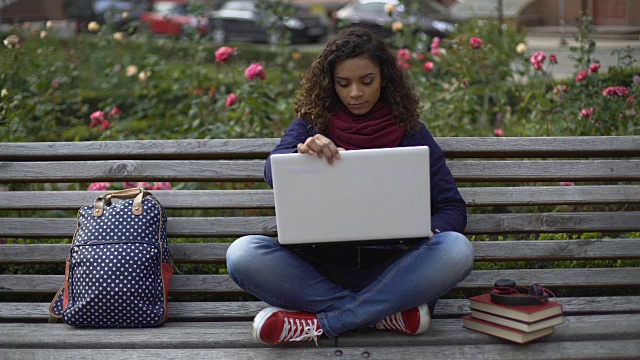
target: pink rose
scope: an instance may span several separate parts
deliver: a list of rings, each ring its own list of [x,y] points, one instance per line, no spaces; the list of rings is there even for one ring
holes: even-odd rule
[[[628,95],[628,89],[625,87],[620,86],[617,86],[613,87],[608,87],[603,90],[602,91],[602,95],[611,97],[612,96],[624,96]]]
[[[152,185],[147,182],[124,182],[122,183],[124,188],[139,188],[141,187],[145,189],[145,190],[149,190],[152,189]]]
[[[408,69],[410,68],[410,64],[404,61],[400,60],[398,60],[397,64],[399,69]]]
[[[96,126],[101,124],[105,119],[105,113],[102,111],[94,111],[90,116],[91,121],[90,126],[92,128],[96,127]]]
[[[107,182],[96,182],[92,183],[88,186],[87,190],[92,191],[104,191],[108,189],[112,184],[113,183]]]
[[[461,86],[465,88],[468,87],[468,81],[466,80],[462,80],[461,82]]]
[[[589,72],[593,73],[597,73],[599,70],[601,66],[600,64],[596,63],[589,65]]]
[[[154,182],[154,184],[151,188],[151,190],[172,190],[172,186],[170,182]]]
[[[537,70],[542,70],[543,66],[543,63],[541,62],[536,62],[532,63],[532,66]]]
[[[551,64],[557,64],[558,62],[557,58],[555,54],[550,54],[549,56],[549,60]]]
[[[404,49],[399,49],[397,52],[397,57],[399,61],[409,61],[411,57],[410,52],[408,49],[402,48]]]
[[[542,63],[544,62],[546,58],[546,54],[543,52],[535,52],[530,58],[530,62],[533,64],[538,63]]]
[[[553,89],[553,93],[556,94],[562,93],[566,93],[567,89],[566,85],[559,85]]]
[[[111,125],[109,121],[109,120],[104,119],[100,124],[100,129],[104,131],[105,130],[107,130],[110,126]]]
[[[245,77],[249,80],[255,80],[258,76],[261,80],[265,80],[266,76],[266,75],[264,71],[263,65],[259,63],[252,63],[252,64],[248,66],[245,70]]]
[[[110,112],[109,115],[109,117],[112,117],[120,115],[122,113],[120,109],[116,106],[114,106]]]
[[[587,119],[591,118],[592,114],[595,112],[595,108],[583,108],[579,113],[579,117],[582,118]]]
[[[133,186],[139,188],[150,189],[151,187],[151,185],[147,182],[137,182],[135,186]]]
[[[478,49],[482,46],[482,40],[479,38],[475,37],[471,37],[469,41],[469,46],[470,44],[471,48]]]
[[[234,105],[237,101],[238,100],[238,96],[234,93],[230,93],[227,98],[225,102],[225,106],[230,107]]]
[[[498,137],[502,137],[504,134],[504,133],[503,129],[499,128],[496,128],[494,131],[494,136]]]
[[[438,48],[440,44],[441,40],[439,37],[435,37],[432,39],[431,48]]]
[[[227,60],[235,53],[235,49],[231,48],[232,47],[223,46],[216,50],[215,54],[216,62],[220,62],[224,63]]]
[[[559,185],[564,186],[575,186],[575,183],[573,182],[560,182]]]
[[[582,82],[588,75],[588,74],[587,70],[583,70],[578,73],[575,78],[575,82],[578,83]]]
[[[433,68],[435,63],[428,61],[424,63],[423,67],[425,71],[430,72]]]

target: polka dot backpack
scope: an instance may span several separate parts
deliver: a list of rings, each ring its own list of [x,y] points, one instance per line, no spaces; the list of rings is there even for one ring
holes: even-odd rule
[[[82,207],[77,214],[78,224],[74,235],[69,257],[66,262],[65,280],[52,302],[49,310],[52,321],[62,320],[66,324],[82,327],[146,327],[161,325],[168,317],[167,298],[171,278],[173,274],[173,266],[167,245],[166,224],[166,214],[161,204],[147,191],[140,187],[104,194],[97,198],[93,205]],[[122,200],[111,203],[113,198]]]

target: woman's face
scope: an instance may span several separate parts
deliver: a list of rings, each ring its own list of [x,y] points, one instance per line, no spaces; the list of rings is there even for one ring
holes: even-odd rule
[[[337,63],[334,72],[334,88],[340,99],[350,112],[356,115],[361,115],[367,113],[379,99],[381,93],[382,83],[380,67],[366,56],[362,55],[354,58],[347,59]]]

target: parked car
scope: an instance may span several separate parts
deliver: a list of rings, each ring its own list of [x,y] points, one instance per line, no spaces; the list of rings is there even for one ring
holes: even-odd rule
[[[202,36],[206,36],[208,32],[208,19],[206,16],[189,13],[188,0],[161,0],[152,2],[150,11],[146,12],[140,16],[140,23],[154,34],[161,35],[167,35],[179,38],[194,32],[198,33]]]
[[[86,31],[88,23],[95,21],[102,25],[106,23],[111,23],[117,30],[132,32],[136,30],[139,18],[148,6],[147,1],[143,0],[89,0],[66,0],[64,4],[64,11],[67,17],[75,21],[77,32]]]
[[[210,14],[210,32],[214,42],[221,43],[229,41],[237,41],[258,42],[277,43],[279,39],[277,34],[269,34],[267,23],[273,23],[273,19],[263,12],[258,10],[254,0],[229,0],[218,9]],[[316,14],[303,7],[297,6],[294,17],[286,18],[282,25],[286,27],[290,34],[292,42],[304,42],[317,43],[327,34],[328,26],[321,15]]]
[[[396,21],[404,21],[416,26],[421,32],[432,37],[445,37],[454,31],[455,27],[453,23],[446,7],[434,1],[428,0],[421,1],[421,14],[413,14],[411,15],[405,14],[405,7],[396,0],[357,0],[346,5],[334,14],[337,24],[338,29],[359,25],[369,27],[383,36],[390,36],[392,33],[389,26]],[[390,15],[385,11],[388,4],[396,6],[395,11]]]

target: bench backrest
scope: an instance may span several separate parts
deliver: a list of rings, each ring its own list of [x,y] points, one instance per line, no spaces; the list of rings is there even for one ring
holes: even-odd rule
[[[640,136],[617,137],[511,138],[437,138],[469,209],[469,220],[466,234],[473,238],[478,268],[455,289],[470,291],[489,288],[498,278],[512,278],[523,284],[537,282],[556,289],[640,286],[640,267],[623,263],[617,267],[604,267],[619,260],[640,259]],[[230,241],[245,234],[277,235],[271,190],[263,183],[263,161],[279,139],[238,139],[234,140],[184,140],[51,143],[0,143],[0,189],[12,191],[0,191],[0,249],[0,264],[59,264],[60,274],[76,224],[75,211],[82,206],[91,203],[100,192],[85,191],[87,183],[102,181],[170,181],[175,190],[152,191],[169,212],[168,231],[173,259],[186,270],[172,280],[172,292],[175,296],[197,294],[223,298],[245,294],[224,274],[224,266],[216,267],[218,275],[198,268],[202,264],[224,264],[226,250]],[[36,294],[53,295],[62,282],[62,275],[14,275],[0,274],[0,294]],[[575,261],[556,269],[534,263],[544,261]],[[559,182],[576,182],[576,186],[561,186]],[[585,233],[599,233],[590,241]],[[536,241],[549,238],[552,233],[558,240]],[[591,261],[583,265],[579,260]]]

